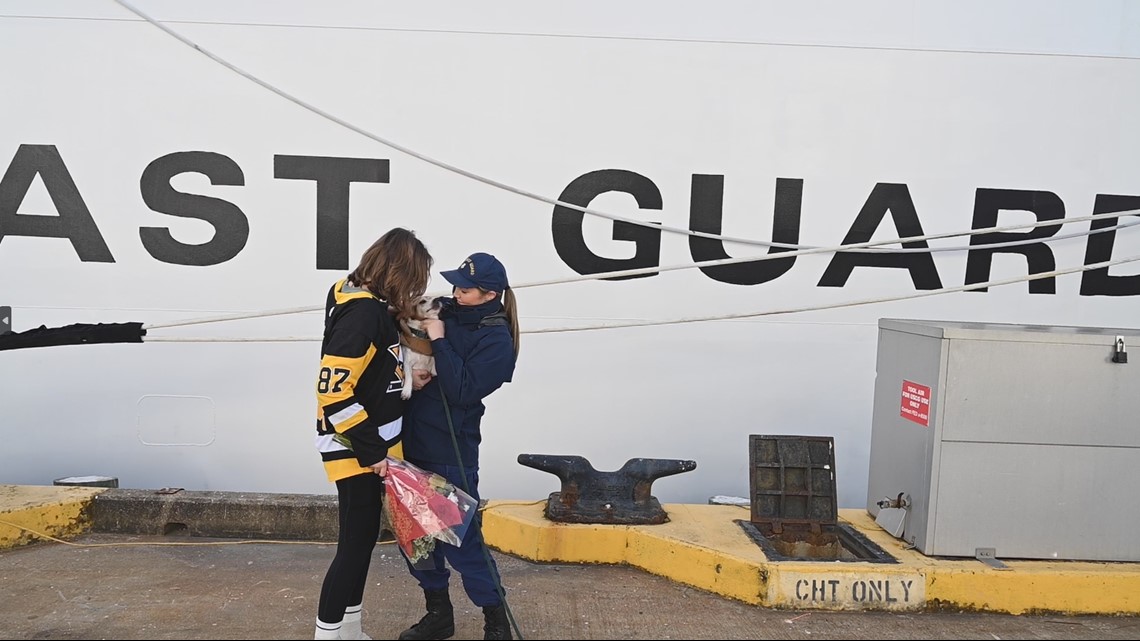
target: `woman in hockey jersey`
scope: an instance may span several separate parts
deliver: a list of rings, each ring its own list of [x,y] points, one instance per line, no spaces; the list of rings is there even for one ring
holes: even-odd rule
[[[426,248],[410,230],[395,228],[383,235],[365,251],[356,269],[331,287],[327,297],[321,361],[317,381],[318,414],[316,443],[329,480],[336,483],[339,509],[339,530],[337,550],[323,581],[316,620],[315,639],[369,639],[360,628],[361,605],[372,553],[379,534],[388,448],[400,439],[403,410],[399,334],[389,309],[407,309],[426,289],[433,260]]]

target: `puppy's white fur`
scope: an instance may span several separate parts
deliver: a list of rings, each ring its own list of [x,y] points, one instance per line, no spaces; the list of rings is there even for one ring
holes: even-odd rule
[[[404,378],[401,398],[407,400],[413,393],[413,370],[428,370],[434,377],[437,373],[434,357],[430,354],[425,354],[410,347],[408,343],[404,343],[402,347]],[[422,329],[422,320],[433,319],[438,319],[440,306],[435,297],[425,295],[420,297],[415,303],[414,308],[415,317],[405,319],[406,325],[426,339]]]

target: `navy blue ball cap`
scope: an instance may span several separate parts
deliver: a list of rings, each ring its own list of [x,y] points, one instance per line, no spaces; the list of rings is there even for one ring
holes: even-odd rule
[[[506,271],[502,263],[493,255],[480,252],[468,256],[457,269],[441,272],[442,276],[454,286],[464,288],[479,288],[487,291],[504,292],[509,286]]]

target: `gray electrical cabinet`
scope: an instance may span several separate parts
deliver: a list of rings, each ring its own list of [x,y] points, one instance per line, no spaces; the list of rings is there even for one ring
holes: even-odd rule
[[[871,516],[902,515],[887,528],[929,556],[972,557],[990,555],[1007,558],[1118,561],[1140,561],[1140,329],[1125,329],[883,319],[879,323],[867,508]],[[1135,362],[1127,362],[1128,348],[1136,345]]]

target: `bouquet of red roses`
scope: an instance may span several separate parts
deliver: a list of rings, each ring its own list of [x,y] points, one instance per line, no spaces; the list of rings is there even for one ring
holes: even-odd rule
[[[426,558],[434,549],[436,540],[459,546],[477,510],[478,501],[438,474],[424,470],[404,460],[388,457],[388,470],[385,479],[386,499],[384,503],[384,511],[388,526],[404,554],[413,564]]]

